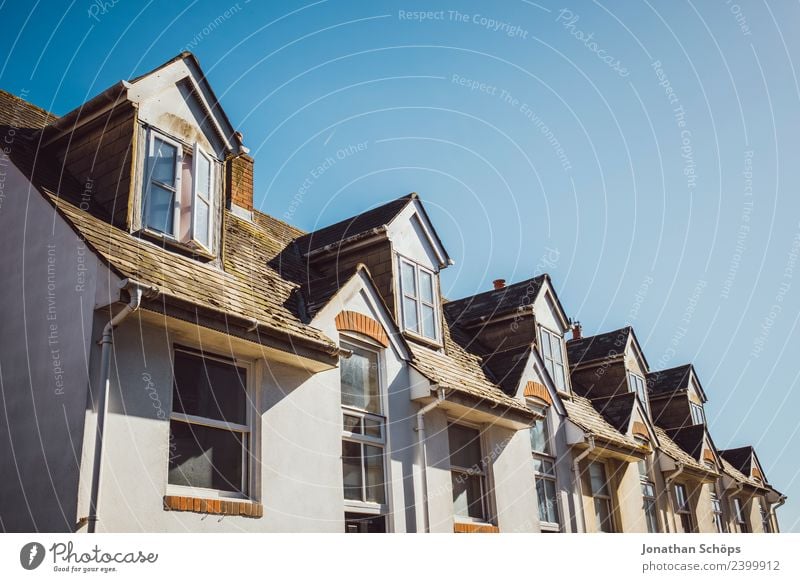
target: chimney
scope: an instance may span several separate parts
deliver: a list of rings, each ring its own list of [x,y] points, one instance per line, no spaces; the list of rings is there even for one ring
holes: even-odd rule
[[[505,288],[506,284],[506,280],[504,279],[497,279],[493,281],[493,283],[494,289],[497,290]]]
[[[248,155],[246,148],[241,147],[239,154],[228,158],[226,162],[226,203],[233,213],[247,219],[252,219],[253,203],[253,179],[254,159]]]
[[[579,321],[575,321],[572,328],[572,338],[573,340],[577,340],[582,339],[582,326],[580,322]]]

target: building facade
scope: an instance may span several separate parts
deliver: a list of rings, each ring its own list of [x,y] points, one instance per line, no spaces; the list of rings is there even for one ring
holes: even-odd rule
[[[753,448],[716,450],[702,412],[706,397],[692,365],[652,372],[631,327],[586,338],[568,316],[547,274],[456,300],[442,299],[438,275],[453,262],[416,194],[410,194],[309,234],[253,208],[253,161],[191,53],[183,53],[152,72],[115,85],[61,118],[6,92],[0,92],[0,131],[5,135],[0,225],[3,325],[0,329],[0,376],[3,394],[0,517],[5,531],[460,532],[779,532],[775,511],[786,499],[770,485]]]

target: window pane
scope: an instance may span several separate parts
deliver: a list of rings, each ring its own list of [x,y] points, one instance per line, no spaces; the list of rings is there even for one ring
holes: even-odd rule
[[[342,446],[343,482],[345,499],[356,500],[362,500],[362,491],[363,487],[362,472],[361,446],[360,444],[347,441],[343,441]]]
[[[155,138],[153,156],[151,159],[151,179],[156,180],[166,185],[174,187],[175,181],[177,150],[173,145],[167,143],[159,138]]]
[[[480,444],[479,431],[458,425],[451,424],[448,429],[448,433],[450,449],[450,459],[451,465],[469,469],[481,470],[481,449]]]
[[[204,488],[243,493],[242,472],[243,447],[245,446],[241,433],[170,420],[170,441],[172,449],[170,454],[168,480],[170,484]]]
[[[563,363],[563,356],[561,346],[561,341],[560,337],[554,334],[549,334],[551,343],[551,350],[554,361],[558,363]]]
[[[552,355],[551,346],[549,338],[549,333],[542,328],[541,335],[541,341],[544,359],[551,359]]]
[[[547,441],[546,421],[543,419],[539,419],[535,421],[530,430],[531,447],[533,451],[549,454],[548,442]]]
[[[372,437],[381,438],[382,436],[382,422],[374,419],[368,418],[364,418],[365,430],[365,434]]]
[[[565,373],[564,368],[562,364],[553,364],[553,374],[557,389],[563,391],[565,390]]]
[[[596,522],[600,531],[609,533],[613,533],[613,526],[610,508],[610,503],[608,499],[596,498],[594,500]]]
[[[350,433],[361,434],[362,431],[361,426],[361,418],[355,416],[344,414],[343,417],[343,430]]]
[[[419,328],[417,308],[417,304],[416,300],[404,296],[403,302],[404,327],[408,330],[418,332]]]
[[[364,445],[366,469],[366,501],[378,503],[385,503],[385,486],[383,460],[383,449],[378,447],[368,445]]]
[[[145,222],[147,227],[162,233],[172,233],[174,215],[173,211],[174,201],[174,192],[163,188],[155,184],[151,184],[147,194],[147,199],[145,202]]]
[[[650,533],[658,533],[657,511],[656,508],[655,499],[651,498],[646,498],[644,501],[644,508],[648,531]]]
[[[376,353],[349,345],[344,346],[354,353],[348,358],[340,358],[342,403],[345,405],[375,413],[380,413],[378,370],[378,357]]]
[[[481,497],[481,481],[482,477],[477,475],[471,475],[453,471],[451,475],[453,494],[454,511],[455,515],[480,519],[484,519],[484,516]]]
[[[605,469],[603,465],[596,463],[589,464],[589,469],[592,493],[595,495],[609,495],[606,482]]]
[[[537,479],[536,484],[539,512],[539,519],[545,522],[558,523],[558,516],[555,481],[546,479]]]
[[[205,156],[201,154],[198,158],[197,169],[197,176],[195,177],[196,189],[197,193],[205,200],[210,200],[211,184],[211,165],[209,159]]]
[[[675,488],[676,502],[679,510],[688,510],[687,501],[687,497],[685,487],[682,485],[676,485]]]
[[[428,338],[435,339],[436,337],[435,312],[433,307],[426,305],[422,305],[422,325],[423,335]]]
[[[418,297],[416,286],[415,274],[415,270],[414,266],[401,260],[401,278],[402,292],[407,295],[411,296],[415,298]]]
[[[210,248],[209,233],[210,207],[209,204],[198,198],[195,202],[195,209],[194,238],[201,244],[207,248]]]
[[[423,301],[427,303],[433,304],[433,278],[432,274],[422,269],[419,269],[420,296]]]
[[[246,388],[246,371],[233,365],[176,350],[172,410],[176,412],[243,425],[247,423],[246,412],[247,401]]]

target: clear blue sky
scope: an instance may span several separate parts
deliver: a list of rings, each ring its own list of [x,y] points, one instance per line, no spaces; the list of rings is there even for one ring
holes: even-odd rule
[[[120,79],[144,73],[187,47],[197,55],[228,114],[256,157],[257,207],[311,230],[413,190],[420,193],[456,265],[443,272],[444,293],[453,298],[488,289],[495,277],[517,281],[545,268],[551,274],[566,310],[591,334],[633,323],[653,369],[694,362],[709,397],[707,413],[718,448],[755,444],[770,480],[791,498],[780,514],[784,530],[800,530],[799,373],[800,264],[796,263],[800,241],[800,86],[798,75],[800,5],[794,3],[649,1],[567,4],[518,0],[502,2],[197,2],[145,3],[118,0],[117,5],[85,2],[52,2],[0,3],[4,34],[0,36],[0,86],[61,115]],[[407,14],[418,10],[443,11],[422,22]]]

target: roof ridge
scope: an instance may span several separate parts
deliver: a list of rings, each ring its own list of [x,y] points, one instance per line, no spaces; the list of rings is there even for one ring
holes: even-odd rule
[[[453,299],[447,300],[445,304],[455,304],[489,294],[506,292],[511,289],[543,278],[550,278],[549,273],[541,273],[541,274],[507,285],[499,289],[492,289],[457,299]]]

